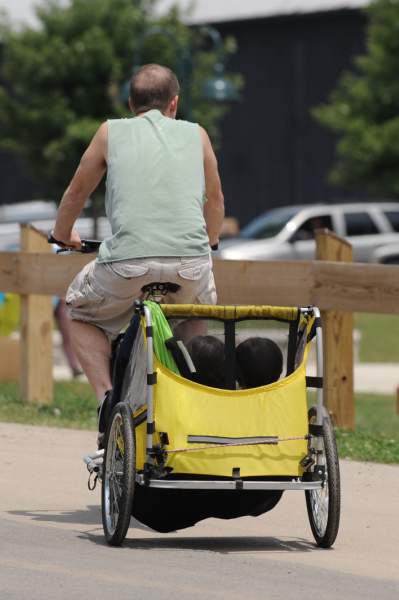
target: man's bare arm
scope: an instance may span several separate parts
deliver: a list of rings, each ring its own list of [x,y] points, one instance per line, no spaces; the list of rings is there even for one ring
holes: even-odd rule
[[[204,215],[211,247],[212,246],[218,244],[221,229],[224,217],[224,199],[222,191],[221,182],[218,170],[217,160],[207,133],[203,128],[200,128],[204,157],[205,187],[207,201],[204,206]]]
[[[103,123],[97,131],[87,149],[83,155],[79,165],[71,181],[62,198],[58,211],[55,226],[53,232],[54,238],[68,245],[76,247],[80,247],[80,237],[73,228],[75,222],[83,208],[86,200],[98,186],[106,170],[107,146],[107,142],[108,130],[107,123]]]

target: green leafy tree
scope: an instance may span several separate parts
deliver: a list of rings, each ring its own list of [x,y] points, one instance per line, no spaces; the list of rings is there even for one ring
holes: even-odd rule
[[[314,114],[318,120],[339,135],[337,147],[337,162],[331,174],[331,181],[351,187],[360,185],[374,193],[395,197],[399,197],[399,6],[399,0],[376,0],[366,9],[369,19],[367,34],[367,53],[355,59],[355,73],[344,73],[330,99],[329,103],[314,110]]]
[[[108,118],[116,118],[129,115],[126,100],[122,98],[121,92],[132,71],[133,65],[156,62],[170,66],[183,81],[180,117],[198,120],[217,141],[219,121],[228,107],[204,101],[201,93],[205,81],[211,76],[218,53],[225,55],[234,51],[234,41],[229,38],[219,50],[209,48],[209,43],[199,32],[184,25],[176,7],[160,19],[154,17],[155,0],[72,0],[67,7],[58,0],[44,0],[41,6],[36,10],[39,24],[36,28],[26,27],[20,30],[13,29],[5,17],[0,15],[0,34],[3,45],[0,78],[0,146],[19,155],[31,169],[34,178],[44,183],[49,194],[59,195],[69,180],[84,150],[101,122]],[[229,74],[230,78],[239,86],[240,76]],[[188,107],[188,95],[192,99]]]

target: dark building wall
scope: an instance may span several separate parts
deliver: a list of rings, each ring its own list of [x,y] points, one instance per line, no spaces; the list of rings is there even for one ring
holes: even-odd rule
[[[330,185],[326,178],[333,163],[335,140],[331,133],[316,123],[310,115],[310,109],[326,100],[342,71],[350,67],[352,57],[364,50],[364,35],[365,17],[358,11],[347,10],[300,16],[234,22],[216,25],[223,36],[232,35],[238,40],[238,51],[229,64],[229,69],[242,73],[245,78],[245,88],[242,94],[242,101],[234,105],[222,123],[222,142],[219,159],[226,201],[227,214],[237,216],[242,224],[269,208],[282,205],[331,201],[355,196],[353,192],[346,192]],[[7,154],[0,153],[0,203],[26,200],[46,194],[40,187],[40,182],[32,183],[26,168]]]
[[[356,197],[356,193],[339,189],[328,183],[327,178],[334,161],[335,138],[331,133],[316,123],[310,114],[311,108],[326,101],[342,71],[351,67],[352,58],[364,50],[365,16],[358,11],[345,10],[296,17],[255,20],[222,24],[217,26],[223,36],[234,35],[238,44],[238,51],[229,64],[229,69],[241,72],[246,80],[241,102],[237,103],[223,121],[219,162],[225,193],[227,213],[238,217],[242,224],[270,207],[293,204],[324,202]]]
[[[28,201],[34,198],[44,197],[39,182],[34,182],[34,177],[22,160],[11,153],[4,150],[0,150],[0,205],[16,202],[21,202]],[[0,40],[0,66],[2,62],[3,45]],[[0,68],[0,84],[7,87],[2,77]]]
[[[41,190],[38,183],[34,183],[32,179],[29,175],[29,170],[22,162],[14,156],[6,152],[0,152],[0,205],[16,202],[23,202],[28,201],[34,198],[46,198],[45,192]]]

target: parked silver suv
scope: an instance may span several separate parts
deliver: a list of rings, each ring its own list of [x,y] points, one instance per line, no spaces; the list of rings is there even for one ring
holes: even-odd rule
[[[0,251],[11,251],[19,249],[20,239],[20,223],[28,223],[45,232],[49,232],[54,226],[57,209],[55,202],[43,201],[30,201],[30,202],[11,204],[0,206]],[[76,227],[82,238],[93,238],[93,219],[88,217],[80,217],[76,223]],[[98,238],[102,240],[111,234],[110,224],[105,217],[100,217],[97,222]]]
[[[362,262],[399,263],[399,203],[389,202],[379,203],[353,203],[325,205],[290,206],[273,209],[256,218],[241,230],[239,237],[223,241],[219,253],[220,257],[226,259],[255,260],[279,260],[314,259],[315,253],[314,230],[318,228],[328,228],[349,241],[353,247],[355,261]],[[389,251],[389,244],[392,248],[392,255]],[[388,252],[381,251],[384,246]]]

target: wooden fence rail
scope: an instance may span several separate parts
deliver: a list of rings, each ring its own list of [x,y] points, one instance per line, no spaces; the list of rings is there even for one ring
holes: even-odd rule
[[[283,262],[243,261],[213,261],[219,304],[259,304],[297,306],[316,305],[322,310],[326,328],[325,359],[325,369],[327,404],[338,425],[354,428],[352,325],[352,312],[369,312],[399,314],[399,267],[339,262],[352,258],[346,243],[329,232],[321,231],[317,234],[318,258],[324,260]],[[28,251],[16,252],[0,252],[0,291],[19,294],[26,299],[22,304],[28,307],[27,298],[49,295],[64,296],[69,284],[77,272],[88,262],[93,259],[92,255],[57,255],[43,251],[43,245],[39,251],[29,251],[35,248],[34,244],[29,246]],[[30,386],[22,385],[24,396],[28,401],[44,403],[51,402],[51,385],[45,385],[44,380],[49,378],[48,367],[52,349],[48,350],[47,357],[40,360],[41,355],[38,332],[47,330],[46,325],[51,319],[49,304],[47,310],[30,314],[31,332],[22,336],[25,349],[22,353],[21,380],[31,382]],[[31,235],[40,235],[31,228]],[[29,346],[32,351],[26,354]],[[38,350],[35,356],[35,346]]]
[[[240,304],[304,305],[315,304],[322,310],[341,310],[355,312],[367,312],[399,314],[399,267],[353,263],[343,263],[324,261],[265,262],[261,261],[224,261],[214,260],[214,270],[218,291],[218,298],[221,303]],[[82,266],[94,258],[86,255],[57,256],[50,254],[19,252],[0,252],[0,291],[22,294],[35,294],[64,295],[69,283]]]

